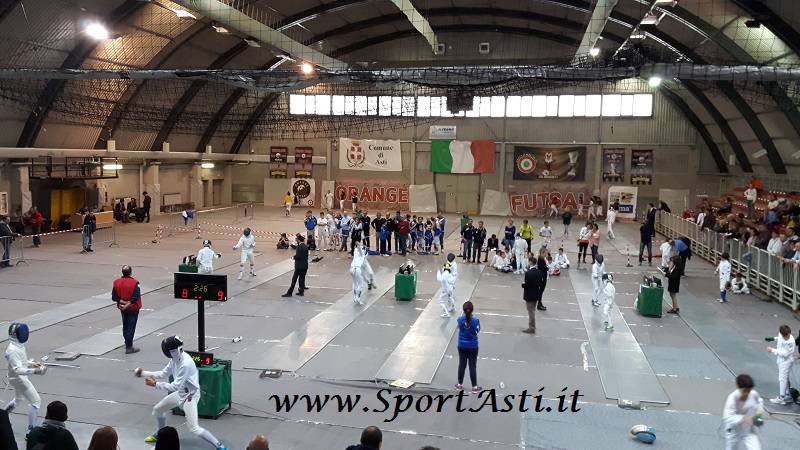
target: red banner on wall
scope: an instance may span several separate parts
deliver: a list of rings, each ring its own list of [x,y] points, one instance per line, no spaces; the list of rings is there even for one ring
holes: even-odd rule
[[[312,166],[313,148],[309,147],[295,147],[295,178],[312,178]]]
[[[355,194],[358,198],[358,202],[361,207],[370,209],[375,208],[379,209],[388,208],[394,208],[407,209],[409,201],[409,189],[407,184],[397,183],[391,183],[376,181],[354,181],[350,182],[346,181],[339,182],[337,181],[335,185],[335,199],[339,199],[341,195],[344,191],[346,200],[345,204],[350,205],[351,199]]]
[[[567,207],[571,208],[573,213],[578,210],[578,204],[588,204],[588,192],[580,190],[578,191],[550,191],[523,193],[513,193],[509,194],[509,199],[511,211],[514,216],[533,216],[554,204],[561,210]]]
[[[270,178],[287,178],[287,160],[288,148],[284,147],[270,147],[270,170],[269,172]]]

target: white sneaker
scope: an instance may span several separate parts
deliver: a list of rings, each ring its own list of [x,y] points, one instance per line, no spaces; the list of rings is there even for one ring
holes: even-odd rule
[[[445,318],[447,318],[451,317],[451,314],[446,312],[440,315],[440,317]]]
[[[359,298],[354,298],[354,303],[359,305],[363,305],[363,303],[361,299]]]
[[[727,301],[720,298],[718,301],[720,302],[718,303],[724,303]]]
[[[238,280],[242,280],[243,278],[243,274],[244,273],[240,272],[237,278]]]
[[[614,328],[613,325],[606,322],[603,324],[605,325],[604,330],[608,332],[613,331]]]
[[[251,270],[250,275],[254,277],[256,276],[256,273],[253,271],[252,272]]]
[[[600,305],[600,303],[594,300],[592,300],[592,306],[597,307],[601,306]]]
[[[770,402],[774,404],[782,405],[786,405],[788,403],[781,397],[780,396],[770,399]]]

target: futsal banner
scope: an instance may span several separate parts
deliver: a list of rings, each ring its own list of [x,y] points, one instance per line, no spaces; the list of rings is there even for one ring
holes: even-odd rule
[[[653,150],[632,150],[631,173],[631,185],[651,185],[654,170],[653,165]]]
[[[603,151],[603,171],[602,178],[603,182],[621,182],[624,178],[625,156],[625,149],[619,149],[605,148]]]
[[[295,147],[295,178],[312,178],[312,168],[313,148],[309,147]]]
[[[290,184],[290,192],[295,196],[297,205],[307,207],[315,207],[315,180],[312,178],[292,178]]]
[[[402,171],[401,145],[399,140],[359,140],[347,138],[340,138],[339,143],[339,169],[382,171]]]
[[[586,147],[552,148],[540,148],[515,146],[514,153],[514,170],[513,179],[518,180],[578,181],[585,180],[586,158]]]
[[[578,210],[578,205],[586,203],[585,199],[589,197],[587,191],[578,189],[580,190],[554,191],[545,190],[547,191],[524,193],[513,193],[509,194],[509,200],[511,211],[514,216],[535,216],[539,211],[549,208],[549,204],[555,204],[561,209],[568,207],[572,209],[573,213]]]
[[[270,169],[269,174],[270,178],[287,178],[287,158],[288,148],[284,147],[270,147]]]
[[[334,194],[336,199],[340,198],[341,193],[344,193],[348,203],[355,194],[358,198],[358,207],[370,209],[377,208],[381,209],[394,208],[392,211],[399,209],[407,210],[409,202],[409,186],[406,184],[381,181],[337,181]]]

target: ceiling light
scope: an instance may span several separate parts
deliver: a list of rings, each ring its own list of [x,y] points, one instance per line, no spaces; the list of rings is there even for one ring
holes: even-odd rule
[[[104,164],[103,166],[103,170],[114,171],[118,170],[122,170],[123,166],[120,164],[115,164]]]
[[[592,47],[589,52],[589,54],[593,57],[595,57],[599,55],[600,53],[600,49],[596,47]]]
[[[751,155],[753,157],[751,158],[758,159],[768,154],[767,150],[762,148],[762,149],[759,150],[755,152]]]
[[[182,18],[187,18],[196,19],[196,16],[189,12],[185,10],[181,9],[172,9],[172,10],[176,15],[177,17]]]
[[[205,162],[201,163],[201,168],[206,169],[213,169],[215,166],[215,164],[211,162]]]
[[[648,81],[649,86],[653,88],[659,87],[662,82],[663,81],[661,77],[655,76],[651,76]]]
[[[674,7],[675,6],[677,5],[678,1],[676,0],[655,0],[655,3],[653,3],[657,5],[660,4],[669,4]]]
[[[212,28],[214,28],[217,33],[225,34],[229,33],[229,30],[223,26],[220,25],[216,23],[212,23]]]
[[[638,28],[635,28],[630,36],[630,39],[635,40],[642,40],[646,38],[646,34],[644,33],[637,27]]]
[[[314,72],[314,67],[310,64],[306,62],[303,62],[301,66],[301,70],[304,74],[308,75]]]
[[[109,38],[110,34],[107,28],[101,24],[95,22],[89,24],[83,31],[90,37],[96,40],[104,40]]]
[[[252,38],[243,38],[244,41],[248,46],[256,48],[260,48],[261,46],[260,42]]]

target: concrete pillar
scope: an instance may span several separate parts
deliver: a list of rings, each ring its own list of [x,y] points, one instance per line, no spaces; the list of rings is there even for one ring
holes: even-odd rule
[[[162,202],[162,197],[160,185],[159,173],[160,165],[150,165],[144,167],[143,176],[143,182],[144,184],[143,191],[147,191],[152,200],[151,205],[151,215],[156,215],[160,214]]]
[[[208,178],[210,179],[202,181],[203,185],[204,195],[203,194],[204,204],[203,202],[205,208],[209,208],[213,207],[213,178]]]
[[[332,180],[332,142],[328,139],[326,149],[326,180]],[[343,151],[340,148],[339,151]]]
[[[201,172],[202,168],[198,165],[192,165],[190,170],[189,179],[189,201],[195,204],[194,205],[195,209],[201,209],[203,206],[203,189]]]
[[[233,165],[226,165],[223,170],[223,177],[222,200],[222,206],[229,206],[233,204],[232,195]]]
[[[411,170],[410,171],[409,184],[412,185],[416,184],[416,158],[417,148],[416,135],[411,144],[410,166]]]
[[[17,175],[18,179],[16,184],[16,188],[12,185],[11,193],[12,196],[11,201],[12,205],[9,205],[13,208],[17,206],[21,206],[23,212],[28,211],[32,205],[32,197],[30,189],[29,172],[29,167],[25,166],[19,166],[17,169]],[[15,209],[11,209],[8,213],[13,213]]]

